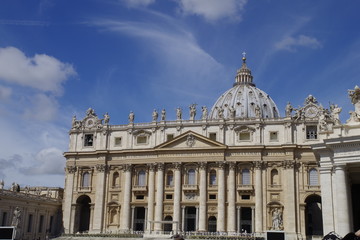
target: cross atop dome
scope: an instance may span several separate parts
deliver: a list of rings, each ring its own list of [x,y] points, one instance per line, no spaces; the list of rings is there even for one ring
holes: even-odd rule
[[[251,70],[247,67],[246,62],[246,53],[245,50],[242,54],[243,56],[242,58],[243,62],[241,68],[237,70],[237,74],[235,78],[235,81],[234,86],[240,84],[249,84],[255,86],[255,84],[251,81],[253,80],[253,76],[251,74]]]

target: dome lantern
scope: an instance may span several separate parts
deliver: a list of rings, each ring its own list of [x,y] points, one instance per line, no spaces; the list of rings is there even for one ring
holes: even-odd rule
[[[251,70],[247,67],[246,62],[246,54],[247,53],[243,52],[243,59],[242,57],[243,62],[241,68],[237,70],[237,74],[236,74],[234,86],[241,84],[251,84],[249,85],[255,86],[255,84],[253,82],[253,77],[251,74]]]

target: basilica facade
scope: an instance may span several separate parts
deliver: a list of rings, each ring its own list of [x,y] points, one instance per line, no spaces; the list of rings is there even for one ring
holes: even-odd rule
[[[270,231],[285,232],[287,239],[298,239],[315,238],[324,234],[323,222],[327,216],[322,203],[321,183],[319,161],[319,154],[315,153],[312,146],[323,143],[325,137],[342,127],[339,118],[340,108],[335,104],[326,109],[311,95],[305,98],[303,106],[294,109],[289,102],[282,117],[275,103],[268,94],[256,87],[244,56],[241,68],[237,71],[234,86],[220,96],[209,111],[205,106],[199,108],[194,104],[189,106],[189,118],[183,119],[183,109],[176,110],[177,120],[166,119],[166,110],[153,112],[152,123],[135,123],[135,113],[131,112],[127,124],[111,125],[108,113],[102,119],[90,108],[82,120],[73,118],[68,151],[64,153],[66,160],[66,175],[63,208],[63,221],[65,233],[89,232],[95,233],[140,231],[151,234],[174,232],[217,233],[232,235],[246,232],[261,236]]]

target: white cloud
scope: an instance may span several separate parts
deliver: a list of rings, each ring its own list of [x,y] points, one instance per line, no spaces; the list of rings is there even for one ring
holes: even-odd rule
[[[0,48],[0,80],[20,85],[54,93],[58,95],[62,95],[62,83],[66,81],[70,77],[76,75],[76,72],[71,64],[64,63],[53,57],[45,54],[37,54],[33,57],[28,57],[20,50],[14,47],[7,47],[5,48]]]
[[[294,37],[288,36],[284,38],[280,41],[275,44],[275,47],[280,50],[295,51],[296,51],[297,47],[306,47],[314,49],[320,48],[323,46],[322,45],[316,38],[303,35],[299,35],[298,37]]]
[[[203,17],[209,21],[215,21],[221,19],[227,18],[235,20],[241,20],[241,15],[248,0],[179,0],[180,10],[183,14],[196,15]]]
[[[25,108],[24,114],[25,118],[29,118],[37,120],[48,121],[54,119],[57,113],[58,106],[58,102],[53,97],[45,95],[46,94],[36,94],[35,96],[31,96],[30,99],[30,103],[26,109]]]
[[[1,86],[0,87],[0,99],[3,100],[7,99],[11,96],[12,92],[12,89],[7,87]]]
[[[43,149],[41,151],[37,153],[35,157],[35,161],[33,163],[34,165],[30,167],[26,168],[21,168],[20,171],[25,174],[27,175],[38,174],[57,174],[64,175],[65,160],[62,154],[61,150],[54,147]]]
[[[155,2],[155,0],[120,0],[126,3],[125,4],[129,7],[145,7]]]

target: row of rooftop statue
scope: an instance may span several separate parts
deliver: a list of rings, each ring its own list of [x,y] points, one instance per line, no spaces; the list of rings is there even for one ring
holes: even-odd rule
[[[339,115],[342,110],[342,108],[335,104],[331,104],[328,110],[319,105],[315,97],[310,94],[305,100],[304,106],[302,107],[295,108],[288,102],[285,108],[285,117],[295,120],[303,120],[307,117],[309,118],[318,117],[319,121],[320,130],[326,130],[326,126],[328,122],[332,122],[335,126],[341,124]],[[355,107],[355,111],[350,111],[350,119],[346,122],[351,123],[360,122],[360,87],[355,86],[354,90],[348,90],[348,94]],[[96,117],[96,122],[91,124],[91,126],[95,125],[99,128],[109,124],[110,118],[108,112],[103,115],[104,119],[98,119],[93,108],[88,108],[85,119],[89,117]],[[224,115],[225,108],[221,107],[216,107],[217,113],[216,119],[224,120],[227,119],[233,120],[236,116],[236,109],[232,106],[227,106],[227,116]],[[196,108],[197,104],[191,104],[189,107],[189,112],[190,120],[194,121],[196,116],[197,110]],[[76,119],[76,116],[73,116],[72,123],[72,129],[80,129],[84,123]],[[201,120],[208,120],[208,108],[205,106],[201,106]],[[253,108],[256,118],[261,118],[262,116],[260,105],[254,105]],[[176,120],[179,121],[183,119],[183,113],[182,108],[178,107],[176,110]],[[159,113],[155,108],[152,113],[152,122],[158,122],[159,118]],[[135,120],[135,115],[133,111],[130,111],[128,118],[129,124],[133,124]],[[166,121],[166,110],[162,109],[160,113],[160,121]],[[311,114],[306,114],[306,110],[312,107],[315,109],[315,114],[311,117]]]

